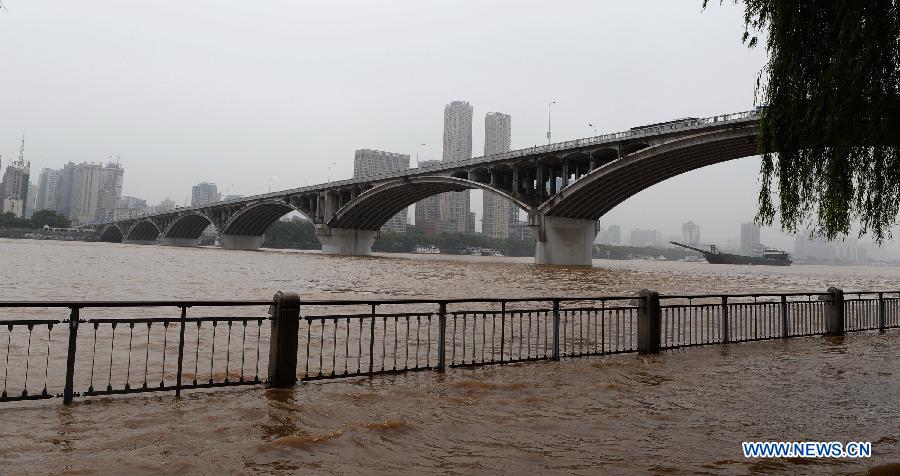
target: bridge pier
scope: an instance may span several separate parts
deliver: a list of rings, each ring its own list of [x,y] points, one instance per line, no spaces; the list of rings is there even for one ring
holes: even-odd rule
[[[322,246],[322,253],[327,254],[358,256],[371,255],[372,246],[377,236],[377,230],[368,230],[352,229],[331,227],[327,225],[317,224],[315,230],[316,235]]]
[[[235,250],[256,250],[261,247],[263,239],[263,235],[242,235],[220,234],[220,241],[222,249]]]
[[[153,245],[157,244],[157,240],[149,240],[131,239],[127,239],[123,241],[124,244],[128,244],[149,245]]]
[[[190,238],[173,238],[161,237],[159,240],[159,244],[165,246],[188,247],[198,247],[200,244],[200,239],[198,238],[194,239]]]
[[[597,232],[597,221],[590,219],[579,219],[533,214],[529,214],[529,224],[532,228],[536,237],[535,264],[544,264],[574,266],[592,266],[593,241]]]

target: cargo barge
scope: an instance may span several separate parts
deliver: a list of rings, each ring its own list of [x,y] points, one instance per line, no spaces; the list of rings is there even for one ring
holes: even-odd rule
[[[705,250],[680,243],[672,241],[672,244],[701,253],[708,263],[715,264],[761,265],[778,266],[789,266],[792,262],[789,254],[784,251],[771,248],[766,248],[760,256],[748,256],[725,253],[720,252],[715,245],[710,245],[710,250]]]

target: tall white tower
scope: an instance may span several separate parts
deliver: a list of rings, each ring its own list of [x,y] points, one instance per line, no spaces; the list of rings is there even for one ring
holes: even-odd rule
[[[460,101],[453,101],[444,107],[443,162],[449,162],[472,159],[472,130],[473,108],[468,102]],[[440,231],[461,233],[474,230],[469,229],[470,194],[469,189],[461,192],[449,192],[441,195],[441,216]]]
[[[496,239],[504,239],[508,238],[511,211],[517,207],[508,200],[491,192],[485,192],[483,199],[483,217],[482,232]],[[509,115],[498,112],[490,112],[485,117],[485,135],[484,152],[486,156],[510,151],[511,133],[511,119]]]

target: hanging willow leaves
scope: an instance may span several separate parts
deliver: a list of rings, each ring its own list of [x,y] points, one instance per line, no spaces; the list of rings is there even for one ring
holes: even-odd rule
[[[745,26],[743,40],[750,47],[756,46],[760,34],[765,34],[765,45],[769,58],[757,83],[757,100],[766,106],[760,121],[759,145],[762,155],[757,222],[770,226],[777,215],[784,230],[794,232],[807,221],[814,226],[816,232],[830,239],[848,234],[854,221],[860,224],[860,236],[869,232],[878,244],[888,237],[900,209],[900,0],[734,0],[745,5]]]

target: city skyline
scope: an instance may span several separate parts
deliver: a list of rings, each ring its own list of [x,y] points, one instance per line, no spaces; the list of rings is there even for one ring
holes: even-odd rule
[[[364,148],[394,151],[427,160],[442,160],[442,106],[459,98],[472,104],[477,118],[498,110],[516,118],[512,150],[546,143],[547,103],[553,100],[553,140],[564,141],[685,116],[703,116],[749,109],[753,107],[753,79],[763,64],[764,52],[743,47],[736,33],[743,23],[740,9],[728,5],[703,12],[664,2],[653,4],[660,16],[648,19],[642,10],[629,5],[576,2],[560,5],[522,5],[512,10],[497,3],[422,6],[405,1],[376,6],[360,2],[331,7],[282,5],[272,10],[238,7],[217,12],[217,22],[207,22],[207,10],[203,5],[159,6],[139,17],[115,2],[76,6],[63,3],[49,9],[15,0],[2,15],[1,48],[8,68],[17,71],[0,94],[6,113],[0,120],[0,154],[14,156],[21,133],[27,134],[34,171],[70,162],[97,161],[120,155],[130,174],[123,193],[157,203],[168,196],[182,205],[196,182],[214,182],[230,194],[250,195],[326,182],[330,178],[351,178],[353,151]],[[670,222],[673,228],[689,216],[712,224],[713,216],[728,221],[720,209],[690,210],[694,204],[730,201],[739,207],[737,224],[755,211],[757,161],[753,158],[672,179],[676,185],[696,175],[708,184],[727,183],[731,186],[672,200],[654,187],[610,213],[624,227],[647,226],[629,218],[661,204],[670,208],[647,221],[660,222],[673,215],[672,206],[685,210]],[[54,42],[28,25],[51,20],[73,48],[72,55],[61,55]],[[651,46],[626,70],[609,71],[603,64],[628,62],[630,53],[616,45],[639,40]],[[403,18],[404,32],[381,32],[372,19]],[[85,29],[106,40],[90,46],[91,56],[81,54]],[[214,63],[202,55],[212,43],[231,52]],[[618,18],[610,27],[596,32],[591,17]],[[482,192],[471,192],[471,209],[482,219]],[[647,29],[680,41],[643,41]],[[555,26],[524,37],[524,26],[548,23]],[[345,73],[365,68],[379,68],[377,79]],[[473,149],[483,144],[483,127],[473,127]],[[341,35],[325,27],[334,20],[349,26]],[[550,65],[538,67],[555,54],[568,73]],[[669,71],[665,83],[653,76],[661,64]],[[275,70],[252,66],[279,57]],[[104,21],[110,14],[129,19],[121,25]],[[127,59],[147,56],[167,61],[132,62]],[[96,70],[76,66],[99,61],[106,65]],[[49,95],[57,99],[52,108],[42,99]],[[249,19],[260,29],[244,26]],[[158,35],[157,26],[172,34]],[[710,238],[718,231],[706,226]],[[550,46],[565,43],[565,51]]]
[[[686,116],[702,116],[753,108],[753,79],[764,64],[764,51],[744,48],[735,34],[742,26],[742,10],[731,4],[699,12],[666,2],[654,2],[658,14],[650,19],[634,6],[578,1],[562,5],[523,5],[511,12],[496,4],[419,7],[411,1],[379,6],[351,2],[338,8],[286,6],[270,11],[241,6],[220,13],[220,21],[209,23],[203,6],[161,6],[138,18],[117,2],[75,6],[63,3],[50,10],[27,2],[13,2],[0,20],[0,49],[10,69],[17,71],[0,94],[6,113],[0,120],[0,155],[14,158],[21,134],[27,135],[34,172],[69,162],[105,161],[119,155],[128,163],[130,178],[123,193],[157,203],[170,196],[179,206],[190,200],[189,187],[201,181],[217,182],[230,195],[250,195],[352,177],[352,152],[367,147],[419,156],[420,161],[442,159],[442,124],[438,109],[460,97],[474,105],[476,115],[499,110],[517,118],[512,150],[546,142],[547,104],[553,100],[553,141],[573,139]],[[688,217],[704,223],[704,238],[721,240],[756,211],[758,158],[752,157],[710,167],[665,181],[621,204],[602,219],[629,228],[652,226],[674,230]],[[74,48],[86,41],[81,29],[89,29],[112,41],[89,45],[93,56],[61,54],[54,42],[29,26],[38,21],[51,21]],[[404,18],[405,33],[375,32],[372,18]],[[210,68],[200,55],[212,41],[233,52]],[[260,61],[259,50],[287,59],[274,72],[245,67]],[[571,27],[543,29],[534,39],[524,40],[518,31],[525,25],[550,22]],[[552,53],[567,64],[571,74],[560,74],[555,67],[534,68]],[[384,74],[375,81],[340,72],[377,66]],[[478,223],[482,221],[483,192],[472,191],[469,198]],[[615,46],[624,42],[647,45],[637,63],[630,60],[631,51]],[[594,33],[589,17],[616,17],[616,24]],[[150,52],[171,58],[165,62],[119,61]],[[338,36],[323,26],[336,19],[355,27]],[[528,56],[520,53],[501,63],[494,60],[505,51],[520,51],[522,41],[528,42]],[[792,236],[764,229],[780,247],[791,244]],[[137,28],[102,21],[105,16],[119,14]],[[313,37],[321,54],[289,46],[306,44]],[[611,72],[601,64],[628,62],[629,69]],[[104,61],[103,74],[76,65]],[[161,38],[149,25],[162,24],[174,34]],[[237,28],[245,17],[268,28]],[[483,129],[473,128],[473,145],[483,141]],[[653,73],[663,65],[668,79],[662,83]],[[510,14],[508,24],[498,25],[491,19]],[[299,21],[310,27],[299,30],[287,26]],[[409,34],[423,37],[422,43],[408,42]],[[528,77],[509,72],[534,69]],[[655,31],[648,42],[639,31]],[[59,100],[52,105],[42,99],[50,95]],[[222,67],[240,74],[217,74]],[[418,77],[439,71],[423,83]],[[457,43],[441,40],[451,36],[461,38]],[[566,50],[550,49],[562,41]],[[543,37],[556,39],[544,46]]]

